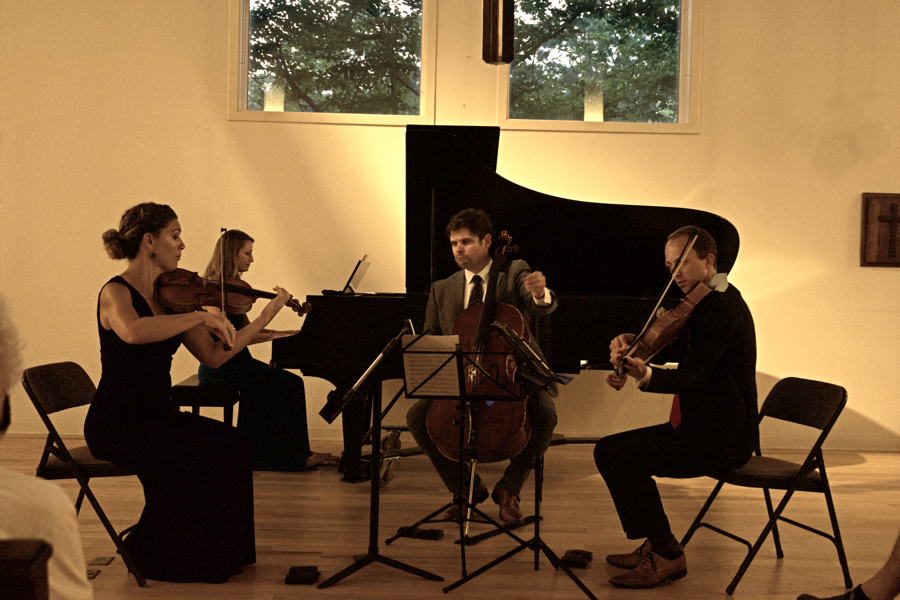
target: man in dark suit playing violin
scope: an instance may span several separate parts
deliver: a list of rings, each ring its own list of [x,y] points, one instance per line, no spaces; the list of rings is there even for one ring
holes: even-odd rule
[[[618,366],[623,377],[629,377],[642,392],[675,394],[670,422],[604,437],[595,447],[594,458],[611,494],[628,539],[647,539],[634,553],[608,555],[607,562],[631,572],[609,579],[614,586],[628,588],[649,588],[683,577],[687,571],[683,549],[673,536],[653,477],[693,478],[744,464],[758,444],[755,331],[752,316],[739,291],[716,271],[716,245],[709,233],[697,227],[683,227],[670,235],[665,248],[665,260],[675,282],[686,295],[700,285],[712,288],[690,313],[684,333],[668,348],[656,355],[654,362],[664,363],[673,352],[682,357],[677,369],[652,368],[639,358],[625,356],[635,336],[623,333],[611,342],[611,363]],[[693,245],[685,254],[679,269],[682,253],[696,235]]]
[[[489,216],[481,210],[465,209],[451,219],[446,229],[454,256],[460,270],[448,278],[434,283],[429,296],[423,333],[435,335],[448,335],[452,333],[454,320],[469,306],[480,301],[488,287],[492,261],[489,251],[492,243],[492,226]],[[529,394],[526,406],[532,428],[530,437],[523,450],[511,458],[503,477],[494,488],[491,497],[500,507],[500,518],[509,525],[522,524],[524,520],[518,503],[520,490],[535,462],[548,448],[557,419],[555,406],[547,391],[527,381],[522,388]],[[557,304],[555,296],[546,286],[546,279],[540,271],[533,271],[523,260],[515,260],[497,273],[496,301],[514,306],[521,312],[530,331],[534,331],[537,318],[555,311]],[[429,434],[426,425],[427,414],[432,400],[421,400],[410,409],[407,415],[408,426],[418,445],[431,460],[448,489],[455,493],[458,487],[459,463],[444,456]],[[487,487],[476,474],[475,487],[471,491],[473,505],[482,502],[488,498]],[[454,504],[444,517],[448,520],[459,519],[458,507]],[[538,355],[543,356],[533,337],[530,345]],[[470,490],[466,489],[463,493],[467,499]]]

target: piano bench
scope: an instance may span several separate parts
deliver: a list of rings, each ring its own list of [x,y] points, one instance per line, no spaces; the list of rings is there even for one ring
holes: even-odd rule
[[[234,406],[240,399],[240,393],[237,387],[219,385],[200,385],[198,376],[195,374],[177,384],[172,387],[172,403],[178,409],[185,407],[191,407],[194,414],[199,414],[200,407],[221,407],[224,411],[224,422],[233,425],[233,412]]]

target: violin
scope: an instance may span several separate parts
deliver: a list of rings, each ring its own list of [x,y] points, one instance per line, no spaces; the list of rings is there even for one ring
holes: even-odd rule
[[[257,298],[274,298],[277,294],[253,289],[250,285],[238,278],[227,278],[224,283],[200,277],[197,273],[182,268],[178,268],[172,271],[163,273],[157,278],[155,292],[157,301],[166,308],[178,312],[191,312],[200,310],[205,306],[216,306],[231,314],[244,314],[248,312]],[[292,297],[287,303],[298,315],[302,316],[310,312],[311,306],[308,302],[300,303]],[[223,287],[225,294],[225,306],[222,308],[223,296]]]
[[[511,458],[523,450],[530,437],[532,427],[525,408],[527,399],[515,377],[518,366],[507,342],[490,329],[495,322],[503,323],[527,343],[530,337],[523,315],[515,306],[496,301],[497,280],[512,240],[504,230],[497,238],[500,245],[495,253],[482,303],[470,305],[454,321],[452,333],[459,336],[459,346],[466,357],[463,369],[467,396],[486,398],[470,404],[454,399],[437,399],[431,403],[426,419],[428,433],[443,455],[452,460],[497,462]],[[466,443],[460,458],[460,427]]]
[[[702,283],[695,286],[678,305],[670,310],[660,309],[662,300],[693,246],[698,236],[695,235],[686,245],[676,266],[673,270],[668,283],[663,290],[651,315],[641,332],[632,341],[629,348],[614,368],[614,372],[607,377],[607,384],[617,390],[622,390],[627,380],[627,370],[618,370],[622,360],[633,357],[645,362],[653,358],[656,354],[680,335],[686,326],[693,311],[699,303],[712,289]]]

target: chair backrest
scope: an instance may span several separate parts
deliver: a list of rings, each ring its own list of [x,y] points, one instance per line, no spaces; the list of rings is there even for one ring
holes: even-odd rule
[[[22,384],[42,418],[50,414],[71,408],[86,405],[92,402],[96,389],[92,380],[82,367],[73,362],[61,362],[32,367],[25,370],[22,377]]]
[[[760,418],[770,417],[818,429],[827,433],[839,416],[847,401],[847,392],[843,387],[823,382],[792,377],[788,377],[777,382],[766,398],[760,411]]]

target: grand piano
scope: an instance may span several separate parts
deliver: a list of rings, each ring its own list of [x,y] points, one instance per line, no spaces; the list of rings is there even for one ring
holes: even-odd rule
[[[330,422],[342,414],[344,447],[341,463],[345,482],[363,481],[360,458],[368,423],[366,403],[357,401],[343,406],[344,395],[401,329],[405,319],[411,319],[418,330],[423,324],[428,292],[433,281],[447,277],[457,270],[444,230],[449,219],[463,208],[482,208],[491,215],[496,232],[507,230],[520,250],[517,256],[547,275],[548,283],[559,299],[559,308],[540,322],[534,332],[553,370],[576,375],[584,365],[608,367],[608,343],[616,334],[640,329],[668,278],[661,255],[667,235],[683,225],[698,225],[711,233],[718,245],[718,270],[728,273],[736,258],[740,242],[736,228],[724,218],[709,212],[676,207],[623,205],[565,199],[537,192],[508,181],[496,172],[500,133],[497,127],[441,126],[408,126],[406,134],[406,294],[307,296],[312,308],[299,335],[273,340],[272,366],[300,369],[304,375],[325,378],[336,387],[320,414]],[[379,371],[383,379],[403,377],[399,357],[391,357]],[[678,293],[674,285],[666,304],[677,303]]]

